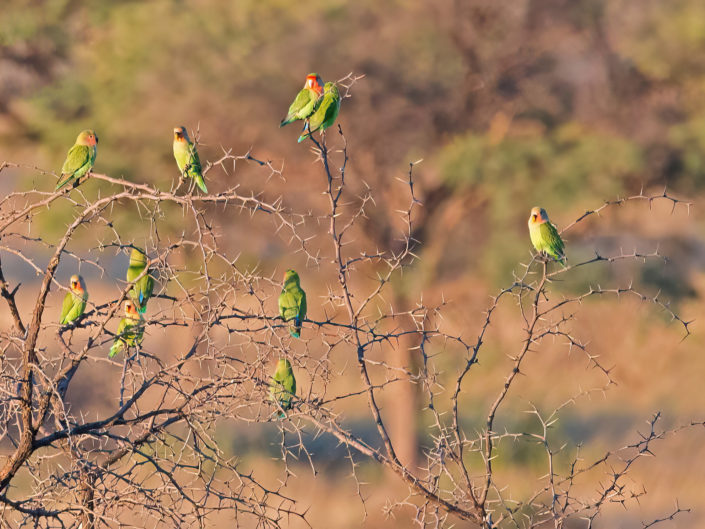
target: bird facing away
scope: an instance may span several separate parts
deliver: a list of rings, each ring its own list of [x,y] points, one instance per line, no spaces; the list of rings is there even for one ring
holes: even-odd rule
[[[315,73],[310,73],[306,78],[304,88],[300,90],[296,97],[290,106],[287,115],[280,123],[280,128],[297,120],[305,119],[312,115],[324,91],[323,82],[320,76]]]
[[[529,231],[532,244],[539,253],[547,255],[560,262],[565,266],[566,260],[564,249],[564,243],[559,234],[556,228],[550,221],[546,212],[543,208],[534,207],[531,212],[528,222]]]
[[[69,286],[69,291],[64,297],[60,319],[60,324],[64,325],[72,322],[82,315],[85,309],[88,296],[84,279],[79,275],[74,275],[70,277]]]
[[[154,280],[151,274],[151,269],[147,273],[134,283],[133,287],[130,291],[130,295],[135,302],[136,306],[140,313],[145,313],[147,302],[152,295],[154,284]],[[147,265],[147,257],[144,251],[138,247],[134,247],[131,253],[126,278],[128,282],[134,282],[142,273]]]
[[[125,317],[120,321],[113,344],[109,353],[109,358],[112,358],[119,353],[131,347],[135,347],[142,343],[144,328],[144,320],[137,310],[134,301],[127,299],[124,305]]]
[[[307,309],[306,298],[306,294],[300,286],[300,280],[298,274],[293,270],[287,270],[284,277],[283,287],[278,300],[280,314],[284,321],[294,320],[293,326],[290,329],[290,334],[294,337],[300,337],[302,322],[306,317]]]
[[[292,408],[292,399],[296,392],[296,382],[290,362],[286,359],[279,359],[277,363],[275,371],[270,382],[270,400],[282,409],[278,414],[281,419],[287,415],[283,412]]]
[[[324,87],[324,92],[322,100],[318,105],[315,111],[310,117],[303,134],[299,137],[298,142],[301,142],[319,129],[323,131],[332,125],[337,117],[340,109],[340,95],[337,86],[331,82],[327,82]]]
[[[93,130],[88,129],[80,132],[74,144],[69,150],[61,170],[61,176],[55,190],[57,191],[69,183],[72,182],[76,183],[83,176],[91,170],[94,164],[97,154],[98,137]]]
[[[204,180],[199,156],[196,147],[189,137],[185,127],[182,126],[174,128],[174,133],[173,150],[177,165],[182,175],[186,178],[192,178],[203,193],[208,193]]]

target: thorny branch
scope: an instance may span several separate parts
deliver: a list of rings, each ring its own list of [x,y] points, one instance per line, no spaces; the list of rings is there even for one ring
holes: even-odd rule
[[[260,527],[283,527],[291,517],[306,521],[306,507],[299,504],[287,486],[301,464],[318,473],[308,439],[322,435],[343,446],[362,502],[365,484],[356,476],[360,457],[391,470],[410,490],[406,499],[389,501],[387,512],[411,507],[419,527],[441,527],[463,518],[483,527],[564,527],[569,520],[591,528],[607,504],[632,502],[644,494],[626,481],[631,469],[661,440],[684,429],[704,425],[697,421],[673,429],[659,428],[659,413],[638,441],[586,463],[579,448],[564,443],[552,429],[564,408],[614,384],[611,371],[570,329],[587,298],[628,295],[663,310],[689,334],[691,322],[682,318],[659,296],[645,295],[632,286],[592,286],[578,294],[561,294],[556,280],[581,267],[609,266],[617,260],[661,259],[659,252],[600,255],[562,268],[536,257],[489,304],[472,339],[445,331],[443,315],[452,302],[430,306],[420,301],[411,309],[402,311],[386,303],[386,292],[417,262],[418,243],[412,236],[417,208],[423,207],[415,187],[413,162],[400,182],[408,203],[398,212],[401,227],[395,249],[366,247],[356,226],[376,205],[372,188],[350,186],[348,146],[340,126],[311,141],[322,171],[318,185],[326,197],[326,210],[301,212],[265,192],[242,192],[237,186],[211,195],[192,194],[178,178],[166,190],[94,172],[98,191],[78,187],[56,193],[37,190],[12,193],[0,201],[0,251],[42,281],[29,303],[15,298],[21,283],[7,274],[6,259],[0,262],[0,292],[12,317],[12,327],[0,330],[3,340],[0,362],[0,502],[7,525],[47,527],[142,527],[147,519],[182,527],[204,527],[211,521],[253,518]],[[230,247],[221,223],[235,219],[283,240],[323,277],[334,277],[323,299],[310,298],[302,339],[293,341],[275,306],[281,283],[262,265],[246,267]],[[547,341],[564,343],[604,379],[599,386],[581,390],[554,410],[528,409],[539,430],[515,432],[496,426],[527,365]],[[105,357],[132,283],[111,280],[109,270],[135,246],[146,247],[158,286],[147,310],[143,346],[111,361]],[[464,399],[499,311],[515,311],[523,325],[521,342],[510,355],[511,368],[483,411],[483,424],[469,426]],[[380,405],[390,387],[410,379],[422,391],[428,428],[420,467],[409,468],[399,459]],[[243,470],[231,448],[218,441],[220,427],[273,423],[279,428],[282,477],[274,488],[255,469]],[[547,469],[534,492],[520,500],[509,496],[509,484],[495,469],[499,445],[510,441],[539,447]],[[85,314],[68,326],[59,326],[45,310],[54,285],[60,297],[67,291],[60,278],[71,267],[89,276],[90,299]],[[279,421],[267,396],[272,365],[279,357],[289,357],[297,373],[307,373],[284,420]],[[226,151],[205,169],[265,171],[268,178],[282,174],[271,162]],[[94,408],[71,395],[80,380],[98,371],[110,372],[110,382],[100,389],[105,404]],[[377,437],[371,441],[347,424],[343,406],[362,400]],[[389,365],[385,353],[405,337],[414,337],[420,367]],[[582,215],[563,231],[608,207],[638,201],[670,200],[674,208],[690,204],[663,192],[616,199]],[[35,235],[58,210],[72,218],[55,239]],[[335,380],[355,364],[358,377],[355,388],[339,389]],[[592,497],[577,493],[598,469],[604,475]],[[139,229],[122,229],[124,212],[137,213]],[[650,528],[687,511],[678,507],[671,513],[643,524]],[[437,360],[460,359],[454,377]],[[341,81],[346,97],[357,78],[351,74]],[[0,170],[27,169],[4,161]],[[567,467],[559,455],[573,454]]]

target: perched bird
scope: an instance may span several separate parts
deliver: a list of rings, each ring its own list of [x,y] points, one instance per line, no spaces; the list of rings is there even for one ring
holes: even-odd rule
[[[142,317],[139,313],[133,301],[128,299],[125,302],[124,308],[125,312],[125,317],[120,321],[114,341],[109,353],[109,358],[112,358],[119,353],[131,347],[135,347],[142,343],[144,328],[144,321]]]
[[[64,325],[70,323],[82,315],[85,309],[88,296],[84,279],[79,275],[74,275],[70,277],[69,287],[70,291],[64,297],[60,319],[60,324]]]
[[[145,313],[147,302],[152,295],[154,284],[154,280],[151,274],[151,269],[147,273],[134,283],[133,287],[130,292],[130,296],[134,299],[140,313]],[[126,278],[128,282],[134,282],[142,273],[147,265],[147,257],[144,251],[134,246],[131,253]]]
[[[196,184],[203,193],[208,193],[203,177],[201,165],[198,153],[195,146],[189,137],[185,127],[182,126],[174,128],[173,152],[179,169],[183,176],[187,178],[193,178]]]
[[[306,78],[304,88],[300,90],[296,97],[290,106],[286,117],[280,122],[280,128],[297,120],[306,119],[313,114],[317,103],[323,94],[323,82],[320,76],[315,73],[310,73]]]
[[[284,411],[291,409],[292,405],[292,399],[296,392],[296,382],[290,362],[286,359],[279,359],[274,373],[270,382],[270,400],[276,403],[281,409],[278,416],[282,418],[286,416]]]
[[[300,286],[300,280],[298,274],[293,270],[287,270],[285,274],[283,287],[278,300],[280,314],[284,321],[294,320],[294,324],[290,329],[290,334],[294,337],[300,337],[302,322],[306,317],[307,309],[306,298],[306,294]]]
[[[564,249],[564,243],[559,234],[556,228],[550,221],[546,212],[543,208],[534,207],[531,212],[528,222],[529,231],[532,244],[539,253],[547,255],[560,262],[565,266],[566,259]]]
[[[298,139],[299,143],[318,130],[323,131],[332,125],[337,117],[339,112],[341,99],[337,86],[331,82],[327,82],[324,86],[324,92],[322,100],[318,105],[315,111],[310,117],[302,135]]]
[[[93,130],[87,129],[79,133],[75,143],[69,150],[65,161],[61,170],[61,176],[55,190],[57,191],[70,182],[78,182],[78,180],[92,169],[96,158],[98,138]]]

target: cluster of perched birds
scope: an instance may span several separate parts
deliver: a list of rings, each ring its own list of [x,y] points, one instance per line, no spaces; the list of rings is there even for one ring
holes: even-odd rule
[[[147,254],[141,249],[135,246],[132,250],[126,276],[127,282],[134,283],[129,293],[131,298],[124,301],[124,316],[121,320],[108,356],[112,358],[120,352],[129,348],[138,346],[142,343],[144,320],[142,315],[146,310],[147,302],[152,295],[154,286],[154,279],[147,265]],[[88,297],[88,293],[85,281],[81,275],[74,275],[70,278],[69,290],[64,298],[59,323],[65,325],[70,324],[84,313]]]
[[[132,347],[138,348],[142,342],[144,329],[143,315],[154,288],[154,281],[145,251],[133,245],[126,276],[128,283],[134,283],[124,304],[124,317],[120,322],[109,354],[110,358]],[[301,142],[317,131],[322,133],[334,123],[339,113],[341,99],[336,83],[324,82],[318,74],[312,73],[306,77],[305,84],[289,107],[286,117],[280,122],[280,128],[298,120],[304,120],[304,127],[297,142]],[[97,155],[98,136],[91,130],[84,130],[79,135],[67,155],[56,188],[57,192],[71,182],[75,188],[81,178],[92,169]],[[299,275],[293,270],[287,270],[284,277],[283,287],[278,300],[280,316],[286,322],[291,321],[290,335],[297,338],[301,336],[302,323],[307,313],[306,294],[301,287]],[[531,241],[538,253],[565,264],[566,260],[563,241],[543,208],[533,207],[528,222]],[[178,168],[183,178],[188,178],[205,194],[207,190],[196,146],[190,139],[185,127],[174,127],[173,151]],[[277,414],[283,418],[287,410],[291,409],[296,391],[296,381],[291,364],[287,358],[280,358],[270,382],[270,398],[278,408]],[[60,320],[61,325],[70,324],[84,313],[88,296],[85,281],[79,274],[70,277],[69,290],[64,299]]]
[[[132,284],[128,298],[124,304],[124,315],[119,324],[109,354],[110,358],[133,347],[138,349],[143,339],[145,321],[143,315],[154,289],[154,281],[146,253],[143,249],[133,246],[126,276],[127,282]],[[298,120],[304,120],[304,127],[297,142],[301,142],[319,130],[321,134],[334,123],[339,113],[341,98],[336,84],[331,82],[324,83],[319,74],[311,73],[306,78],[304,86],[296,96],[280,126],[284,126]],[[92,130],[85,130],[80,132],[73,146],[68,150],[56,188],[57,192],[71,183],[75,188],[82,178],[92,170],[97,156],[98,135]],[[307,312],[306,295],[301,287],[298,274],[293,270],[288,270],[285,274],[283,286],[278,302],[280,314],[284,321],[293,321],[290,332],[293,337],[300,337],[302,324]],[[173,153],[182,178],[188,178],[204,193],[208,192],[196,146],[191,140],[185,127],[174,127]],[[280,417],[292,406],[292,399],[296,392],[296,382],[291,364],[285,357],[278,361],[270,385],[270,396],[279,408]],[[88,293],[85,280],[77,274],[70,278],[68,291],[64,298],[59,322],[62,326],[72,323],[84,313],[88,298]]]

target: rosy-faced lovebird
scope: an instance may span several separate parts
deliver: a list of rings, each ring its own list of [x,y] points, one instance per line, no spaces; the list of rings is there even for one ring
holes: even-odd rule
[[[317,103],[323,94],[323,82],[320,76],[315,73],[310,73],[306,78],[305,84],[302,90],[298,94],[290,106],[287,115],[280,123],[280,128],[297,120],[306,119],[313,114]]]
[[[64,297],[60,319],[60,324],[64,325],[70,323],[82,315],[85,309],[88,296],[84,279],[79,275],[74,275],[70,277],[69,286],[69,291]]]
[[[182,175],[186,178],[192,178],[203,193],[208,193],[203,177],[201,165],[198,153],[195,145],[190,139],[185,127],[181,126],[174,128],[174,133],[173,150],[177,165]]]
[[[307,309],[306,298],[306,294],[300,286],[300,280],[298,274],[293,270],[287,270],[284,277],[283,287],[278,300],[280,314],[284,321],[294,320],[290,333],[293,337],[300,337],[302,322],[306,317]]]
[[[564,243],[559,234],[556,228],[550,221],[546,212],[543,208],[534,207],[531,212],[528,223],[531,241],[536,250],[541,254],[545,254],[560,262],[565,266],[566,259],[564,249]]]
[[[327,82],[324,86],[324,92],[322,100],[318,105],[315,111],[310,117],[303,133],[299,138],[297,142],[301,142],[319,129],[323,131],[332,125],[337,117],[339,112],[341,99],[337,86],[331,82]]]
[[[290,362],[286,359],[279,359],[277,363],[275,371],[270,382],[270,400],[283,410],[279,412],[279,417],[282,418],[286,416],[284,411],[291,409],[292,405],[292,399],[296,392],[296,382]]]
[[[125,301],[124,307],[125,317],[120,321],[113,344],[109,353],[109,358],[112,358],[119,353],[131,347],[135,347],[141,344],[143,338],[144,326],[144,320],[137,310],[134,302],[129,299]]]
[[[97,148],[98,138],[94,131],[88,129],[79,133],[75,143],[69,150],[65,161],[61,170],[61,176],[55,190],[59,190],[64,186],[71,182],[77,183],[79,179],[91,170],[94,164],[97,154]]]
[[[131,252],[126,278],[128,282],[135,282],[132,289],[130,291],[130,295],[136,303],[136,306],[140,313],[145,313],[147,302],[152,295],[154,284],[154,280],[151,274],[151,270],[148,270],[139,280],[135,281],[142,273],[147,265],[147,254],[141,249],[135,246]]]

